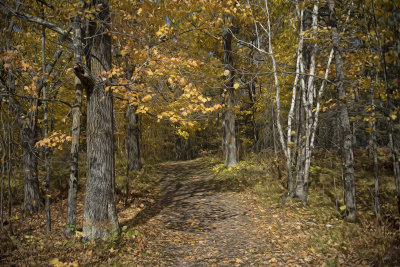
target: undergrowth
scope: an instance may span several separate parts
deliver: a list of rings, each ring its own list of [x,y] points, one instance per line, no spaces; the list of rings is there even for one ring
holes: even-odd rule
[[[267,153],[263,156],[251,154],[243,159],[235,167],[225,168],[223,162],[220,158],[209,158],[208,161],[219,180],[224,180],[227,187],[237,191],[243,191],[253,196],[263,209],[272,209],[280,210],[280,215],[290,217],[290,221],[302,228],[306,228],[307,234],[298,242],[293,242],[292,245],[302,249],[308,249],[320,254],[327,266],[343,265],[352,259],[359,259],[355,264],[366,265],[390,265],[398,263],[399,225],[399,218],[396,211],[395,188],[388,150],[379,149],[380,167],[381,218],[378,222],[374,212],[373,195],[374,181],[373,177],[372,160],[364,150],[355,151],[355,172],[357,213],[358,219],[356,223],[346,222],[344,214],[341,208],[343,204],[343,194],[342,171],[340,156],[337,151],[315,151],[310,172],[310,181],[308,202],[307,206],[303,208],[300,199],[287,198],[285,206],[281,209],[281,199],[286,189],[286,173],[283,156],[272,153]]]

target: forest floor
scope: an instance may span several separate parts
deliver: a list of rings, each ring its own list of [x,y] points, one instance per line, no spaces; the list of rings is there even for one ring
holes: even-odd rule
[[[64,236],[66,207],[65,198],[54,204],[52,209],[53,229],[50,235],[45,233],[43,213],[32,217],[20,214],[13,224],[15,235],[2,235],[1,258],[0,265],[29,266],[99,266],[244,266],[367,266],[385,264],[390,260],[391,264],[400,264],[391,258],[387,243],[392,233],[361,218],[359,223],[347,223],[337,216],[333,207],[311,205],[303,208],[298,201],[289,200],[285,207],[281,208],[278,201],[261,204],[259,197],[238,184],[224,170],[204,159],[187,161],[169,162],[155,165],[147,174],[147,179],[151,179],[154,186],[148,193],[133,192],[128,205],[124,204],[124,196],[117,193],[117,205],[122,234],[106,242],[82,242],[79,230],[74,238],[68,239]],[[79,196],[78,215],[80,225],[82,221],[83,197],[82,191]],[[256,172],[246,169],[237,174],[243,179],[245,175],[256,176]]]

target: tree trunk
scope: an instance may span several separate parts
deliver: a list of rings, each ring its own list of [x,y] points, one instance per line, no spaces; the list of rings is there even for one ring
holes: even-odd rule
[[[75,93],[74,102],[71,113],[72,113],[71,146],[70,178],[69,183],[67,217],[66,234],[74,234],[76,227],[76,212],[78,183],[79,175],[78,171],[79,155],[79,148],[81,125],[81,115],[82,95],[83,87],[78,77],[75,77]],[[73,45],[74,47],[74,64],[82,63],[83,59],[82,34],[82,27],[81,16],[77,15],[74,19],[73,25],[74,33]]]
[[[313,113],[315,92],[314,77],[316,65],[317,44],[315,43],[310,45],[305,46],[308,51],[306,54],[306,58],[302,57],[303,61],[300,61],[300,69],[301,73],[306,73],[305,66],[309,69],[309,75],[307,78],[303,76],[301,80],[301,87],[304,87],[304,92],[302,96],[303,105],[305,116],[305,136],[301,138],[304,143],[304,157],[303,162],[304,164],[302,172],[303,178],[303,183],[300,197],[304,205],[307,203],[309,181],[309,177],[311,162],[311,157],[313,146],[312,142],[311,142],[313,134],[313,124],[315,120],[316,122],[316,117],[313,117]],[[313,29],[314,34],[317,35],[318,21],[318,6],[315,1],[311,16],[311,25]],[[308,24],[304,26],[307,30],[310,25]],[[304,82],[307,80],[307,83]],[[316,116],[318,115],[316,112]]]
[[[383,70],[383,76],[385,84],[386,99],[388,104],[388,114],[386,114],[388,118],[388,132],[389,146],[391,150],[392,160],[393,165],[394,179],[396,190],[396,196],[398,212],[400,213],[400,173],[399,158],[398,154],[396,141],[394,137],[394,132],[395,128],[394,125],[394,121],[392,115],[395,110],[395,98],[394,94],[398,93],[389,87],[388,75],[387,70],[387,66],[380,35],[379,36],[378,27],[375,11],[375,4],[373,0],[372,3],[374,24],[374,28],[378,43],[379,48],[380,62],[381,66]],[[396,36],[396,44],[397,52],[400,52],[399,42],[399,38],[400,37]],[[393,8],[396,8],[396,4],[392,1]],[[394,17],[395,25],[398,26],[398,23]],[[399,53],[396,64],[399,64]],[[400,65],[397,65],[396,68],[400,67]],[[395,13],[392,14],[395,16]]]
[[[31,109],[27,113],[23,110],[21,105],[13,98],[9,97],[9,106],[10,108],[17,118],[19,131],[21,136],[21,145],[23,154],[22,161],[24,172],[24,211],[33,212],[37,212],[41,205],[41,201],[39,187],[37,161],[38,156],[36,147],[35,146],[38,138],[37,119],[37,100],[32,100],[30,104]],[[15,82],[13,73],[9,70],[8,80],[10,93],[15,92]]]
[[[3,136],[0,137],[2,137],[1,144],[2,157],[1,166],[1,173],[0,180],[1,178],[0,205],[0,220],[1,228],[3,228],[4,222],[3,218],[4,210],[3,212],[4,194],[4,182],[3,177],[5,177],[5,168],[7,156],[6,153],[6,133],[4,121],[3,117],[3,113],[0,114],[0,119],[2,124]]]
[[[400,33],[400,28],[399,30],[400,24],[399,26],[400,13],[395,0],[392,0],[393,19],[395,28],[394,34],[396,41],[396,47],[397,57],[396,64],[397,86],[397,93],[399,92],[400,88]],[[392,152],[393,156],[393,162],[394,166],[393,167],[396,175],[395,176],[395,180],[397,199],[397,210],[400,215],[400,169],[397,150],[396,151],[396,146],[394,146],[395,150],[395,153]]]
[[[137,106],[128,102],[126,113],[127,132],[126,143],[127,164],[126,175],[126,192],[125,203],[127,206],[129,195],[129,188],[130,172],[134,170],[138,170],[142,168],[140,149],[140,132],[138,120],[138,115],[136,114]],[[127,79],[131,81],[135,67],[130,65],[128,57],[125,57],[125,74]],[[120,58],[123,56],[119,53],[116,58]]]
[[[393,127],[394,122],[390,119],[390,131],[389,136],[390,144],[392,152],[392,159],[393,163],[394,175],[396,189],[397,203],[397,207],[400,215],[400,172],[399,159],[397,147],[394,139],[393,141],[393,135],[394,125]],[[394,27],[394,34],[396,41],[396,49],[397,55],[396,64],[397,86],[397,93],[399,92],[400,88],[400,46],[399,25],[399,21],[400,15],[399,10],[397,6],[396,1],[392,0],[392,4]],[[389,99],[389,95],[387,92],[387,96]],[[385,70],[386,72],[386,65]],[[390,100],[393,101],[395,100]]]
[[[37,141],[37,133],[36,124],[32,125],[24,119],[20,117],[19,121],[21,136],[23,156],[24,176],[24,210],[31,212],[37,212],[42,205],[39,191],[38,170],[38,160],[37,162],[38,154],[37,156],[35,145]]]
[[[91,48],[90,67],[91,71],[81,64],[76,64],[74,68],[76,74],[87,89],[88,94],[87,115],[87,173],[86,192],[84,208],[83,234],[88,240],[104,239],[108,239],[112,233],[119,233],[119,228],[114,195],[114,157],[113,122],[113,98],[111,90],[106,90],[106,86],[101,77],[102,72],[110,70],[111,66],[111,36],[107,34],[110,23],[110,16],[108,0],[92,0],[91,5],[94,6],[102,5],[99,12],[95,14],[97,18],[89,23],[89,35],[91,43]]]
[[[345,79],[343,66],[343,62],[340,49],[340,38],[337,27],[337,23],[335,7],[335,0],[329,0],[329,17],[331,28],[331,37],[335,56],[336,74],[336,82],[335,86],[337,90],[340,104],[340,109],[339,113],[340,119],[340,123],[343,139],[343,143],[342,147],[345,167],[344,174],[345,203],[346,207],[346,216],[349,221],[356,221],[356,205],[355,196],[354,173],[354,169],[353,164],[354,160],[352,144],[352,133],[349,120],[347,103],[346,100],[346,94],[344,80]]]
[[[138,121],[138,116],[136,113],[137,106],[128,104],[126,114],[128,130],[127,138],[128,154],[128,168],[130,171],[134,170],[138,170],[142,168],[140,148],[140,131]],[[128,79],[131,79],[131,75],[129,75]],[[129,68],[127,65],[126,67],[127,71]]]
[[[44,182],[45,192],[45,203],[46,225],[46,232],[50,234],[51,228],[51,224],[50,201],[50,173],[49,148],[47,143],[44,148],[45,174]],[[46,76],[45,48],[45,37],[46,39],[45,31],[46,29],[44,25],[42,25],[42,83],[44,84],[42,89],[43,91],[43,97],[44,101],[43,106],[44,119],[43,117],[44,127],[44,138],[48,138],[48,107],[46,99],[47,99],[47,95],[45,82]],[[42,6],[42,17],[44,20],[44,12]]]
[[[236,165],[238,161],[237,156],[236,136],[235,131],[235,118],[234,109],[235,105],[234,96],[234,76],[235,74],[233,66],[232,51],[232,29],[228,27],[224,27],[223,32],[223,42],[224,56],[223,61],[225,68],[229,73],[226,77],[226,81],[224,82],[225,92],[225,102],[224,123],[223,123],[225,138],[225,166],[230,167]]]
[[[375,213],[378,220],[380,219],[380,203],[379,182],[379,167],[378,163],[377,146],[376,134],[375,111],[375,98],[374,94],[375,94],[374,85],[372,81],[371,84],[371,128],[372,130],[370,136],[371,134],[371,150],[373,158],[373,162],[374,184],[374,201]]]
[[[21,143],[23,155],[22,160],[24,172],[24,211],[33,212],[37,212],[42,205],[39,188],[38,173],[38,157],[35,145],[38,139],[37,118],[37,100],[35,99],[30,102],[30,109],[26,114],[19,103],[10,97],[10,107],[16,115],[18,119],[18,125],[21,137]],[[15,82],[13,73],[9,70],[9,90],[13,93],[15,90]]]
[[[130,171],[137,170],[141,169],[142,167],[140,155],[139,134],[138,119],[136,112],[136,106],[128,104],[126,115],[128,130],[126,142],[127,148],[127,166],[126,189],[126,204],[128,199],[129,193],[129,175]]]

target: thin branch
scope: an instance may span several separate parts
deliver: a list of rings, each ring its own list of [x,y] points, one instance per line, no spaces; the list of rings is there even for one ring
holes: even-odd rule
[[[42,25],[51,30],[63,36],[63,40],[67,41],[72,42],[72,40],[70,36],[68,31],[66,31],[52,23],[40,18],[36,17],[32,15],[20,12],[14,9],[10,6],[6,4],[2,1],[0,1],[0,7],[2,7],[9,11],[10,13],[18,18],[28,21],[33,22],[37,24]]]

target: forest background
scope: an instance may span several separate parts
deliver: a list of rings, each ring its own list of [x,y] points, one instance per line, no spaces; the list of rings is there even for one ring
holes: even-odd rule
[[[1,151],[1,226],[10,243],[23,230],[20,218],[32,218],[40,213],[46,224],[46,233],[52,233],[52,204],[64,200],[66,205],[62,233],[69,237],[82,237],[86,240],[109,240],[127,231],[119,224],[117,203],[130,204],[139,192],[151,193],[155,182],[150,173],[163,161],[202,158],[231,185],[251,191],[265,207],[272,204],[289,210],[295,207],[329,207],[324,215],[339,218],[345,228],[373,229],[370,237],[375,240],[369,247],[378,263],[382,263],[397,245],[400,207],[400,174],[398,152],[399,129],[400,45],[400,4],[397,0],[341,1],[302,1],[262,0],[110,1],[105,0],[55,1],[1,1],[0,81]],[[77,208],[83,205],[83,224],[77,223]],[[84,192],[84,200],[78,196]]]

